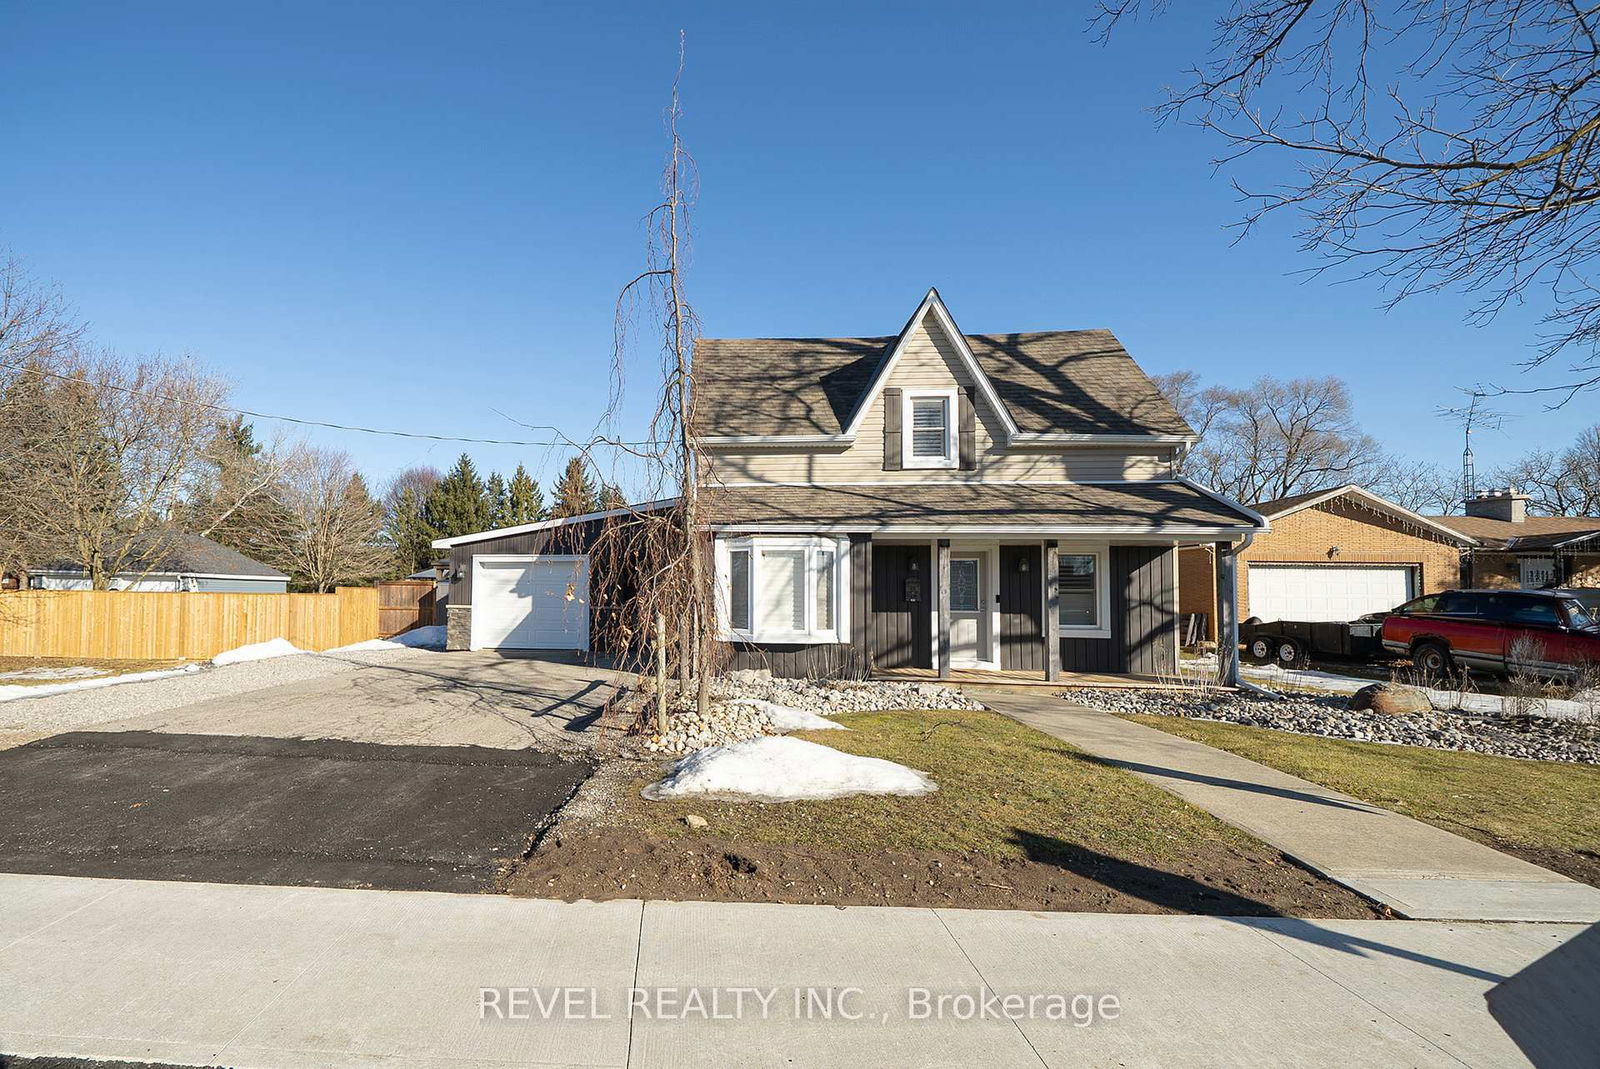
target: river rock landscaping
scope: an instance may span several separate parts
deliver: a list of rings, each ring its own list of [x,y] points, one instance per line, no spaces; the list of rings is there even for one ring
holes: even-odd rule
[[[794,713],[828,715],[895,710],[980,710],[984,706],[954,688],[933,684],[880,681],[774,679],[764,671],[736,671],[717,678],[711,686],[712,708],[704,717],[695,710],[692,694],[673,697],[666,733],[650,733],[643,744],[650,753],[678,755],[764,736],[785,734],[800,725],[809,728],[821,727]]]
[[[1344,696],[1297,694],[1276,698],[1238,693],[1195,691],[1121,690],[1073,690],[1064,698],[1115,713],[1156,715],[1215,721],[1355,741],[1387,743],[1527,759],[1600,764],[1600,726],[1538,717],[1459,711],[1396,715],[1348,708]]]

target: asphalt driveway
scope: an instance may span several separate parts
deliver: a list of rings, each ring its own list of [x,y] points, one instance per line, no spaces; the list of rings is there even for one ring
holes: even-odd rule
[[[134,878],[465,891],[492,889],[505,861],[517,858],[588,775],[595,720],[620,676],[570,659],[405,650],[356,655],[309,655],[210,669],[187,676],[5,704],[7,717],[44,731],[55,717],[85,727],[0,751],[0,871]],[[95,701],[117,718],[93,723]]]
[[[504,864],[523,855],[540,829],[589,774],[588,764],[529,748],[391,746],[335,741],[309,741],[155,732],[75,732],[0,752],[0,871],[125,878],[452,891],[492,890]]]

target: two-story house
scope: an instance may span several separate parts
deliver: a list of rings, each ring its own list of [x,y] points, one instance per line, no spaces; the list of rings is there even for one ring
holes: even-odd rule
[[[960,669],[1021,671],[1052,679],[1064,672],[1176,673],[1178,544],[1216,543],[1218,567],[1232,567],[1232,551],[1267,526],[1259,515],[1176,474],[1176,462],[1195,434],[1108,330],[966,335],[935,291],[930,290],[897,335],[867,338],[701,339],[694,348],[696,434],[703,452],[701,516],[712,545],[721,637],[731,646],[733,667],[767,667],[779,675],[854,675],[919,669],[944,677]],[[453,629],[457,646],[548,640],[563,628],[531,622],[519,633],[516,587],[539,588],[523,571],[541,567],[570,593],[581,552],[538,563],[554,523],[435,542],[451,552]],[[589,625],[573,618],[565,627],[573,635]]]

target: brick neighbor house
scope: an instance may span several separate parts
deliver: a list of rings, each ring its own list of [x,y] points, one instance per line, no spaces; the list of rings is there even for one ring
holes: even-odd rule
[[[1392,608],[1413,597],[1461,585],[1463,554],[1477,547],[1476,536],[1455,526],[1456,517],[1424,517],[1359,486],[1349,485],[1253,504],[1250,509],[1269,519],[1272,527],[1239,553],[1238,610],[1241,619],[1349,620],[1367,613]],[[1178,568],[1180,613],[1204,615],[1203,635],[1215,642],[1216,625],[1209,614],[1216,603],[1215,574],[1209,545],[1183,547]]]
[[[1479,544],[1470,551],[1465,584],[1473,587],[1535,589],[1548,586],[1600,587],[1600,516],[1528,516],[1527,507],[1529,497],[1508,488],[1481,491],[1465,503],[1466,516],[1436,516],[1431,519],[1476,540]]]

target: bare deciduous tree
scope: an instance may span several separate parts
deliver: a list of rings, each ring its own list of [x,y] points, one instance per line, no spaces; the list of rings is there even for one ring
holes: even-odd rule
[[[1496,472],[1496,480],[1530,495],[1529,508],[1536,513],[1555,516],[1600,516],[1600,424],[1582,432],[1576,442],[1564,450],[1540,449],[1529,453]]]
[[[285,523],[266,534],[267,561],[289,572],[299,586],[317,592],[329,592],[339,585],[366,582],[388,570],[394,550],[382,540],[383,506],[373,498],[346,452],[313,448],[305,451],[299,464],[287,473],[276,494],[284,512]]]
[[[157,358],[129,362],[109,354],[55,353],[49,366],[32,366],[14,377],[5,390],[0,451],[10,512],[25,567],[60,561],[84,568],[94,589],[106,589],[116,573],[146,571],[161,559],[174,529],[175,514],[204,460],[212,438],[216,408],[226,396],[226,386],[187,363]]]
[[[1351,482],[1370,484],[1381,480],[1392,464],[1376,441],[1359,429],[1346,385],[1336,378],[1281,380],[1265,377],[1242,389],[1219,386],[1202,387],[1191,371],[1156,377],[1156,381],[1202,438],[1184,460],[1183,474],[1243,502],[1258,502]]]
[[[1569,374],[1538,389],[1560,391],[1561,400],[1600,384],[1600,293],[1587,270],[1600,242],[1600,9],[1566,0],[1232,0],[1219,16],[1209,53],[1181,87],[1171,90],[1161,112],[1217,132],[1228,144],[1218,163],[1231,163],[1260,150],[1284,153],[1298,162],[1298,175],[1274,189],[1241,189],[1249,204],[1244,227],[1284,208],[1304,214],[1303,245],[1325,257],[1321,267],[1382,280],[1391,303],[1419,293],[1453,288],[1473,296],[1472,321],[1485,322],[1511,303],[1535,299],[1547,307],[1545,338],[1526,363],[1537,366],[1565,353]],[[1097,21],[1102,35],[1131,13],[1161,11],[1165,0],[1103,0]]]

